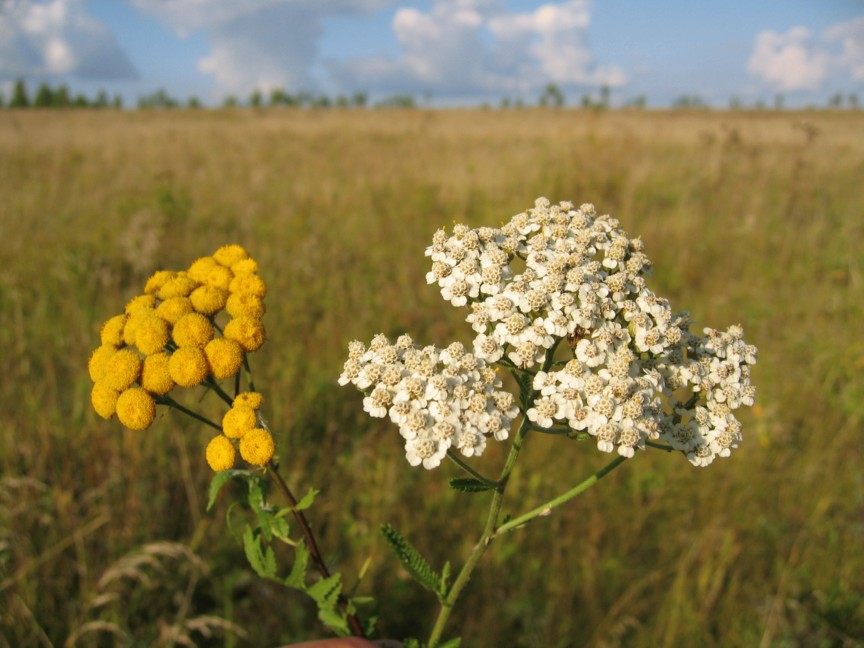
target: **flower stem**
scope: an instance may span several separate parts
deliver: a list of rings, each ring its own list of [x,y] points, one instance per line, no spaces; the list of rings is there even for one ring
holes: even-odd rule
[[[477,479],[488,486],[497,486],[497,482],[487,478],[474,469],[468,464],[462,460],[454,450],[448,449],[447,453],[448,457],[463,469]]]
[[[517,459],[529,427],[527,418],[523,416],[519,429],[516,433],[497,486],[494,490],[486,523],[482,534],[477,544],[473,547],[467,560],[446,596],[442,601],[440,610],[428,642],[429,646],[434,648],[439,641],[456,601],[469,580],[471,575],[479,560],[485,552],[495,535],[495,529],[502,504],[507,482]]]
[[[221,426],[194,411],[187,408],[168,396],[162,396],[157,398],[157,402],[161,403],[178,410],[203,423],[221,432],[222,430]]]
[[[325,563],[309,524],[305,517],[304,513],[296,508],[298,502],[276,467],[271,460],[265,467],[268,474],[273,480],[287,501],[296,520],[300,526],[305,539],[307,548],[316,567],[322,578],[329,578],[331,574]],[[355,637],[365,637],[365,633],[357,616],[346,611],[347,620]],[[344,596],[340,596],[340,604],[345,610],[348,605],[348,601]]]
[[[518,517],[510,520],[496,529],[493,538],[499,535],[522,526],[538,517],[547,515],[555,508],[577,496],[595,484],[607,474],[620,465],[627,459],[623,456],[618,456],[614,460],[570,490]]]

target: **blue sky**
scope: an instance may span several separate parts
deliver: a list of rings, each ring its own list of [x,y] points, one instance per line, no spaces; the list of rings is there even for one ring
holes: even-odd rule
[[[209,104],[220,104],[228,94],[244,99],[256,88],[266,93],[275,88],[334,95],[367,92],[373,101],[394,94],[410,94],[438,105],[498,104],[504,97],[533,104],[546,84],[556,83],[571,105],[606,84],[616,105],[643,95],[651,106],[667,106],[683,95],[696,95],[714,106],[726,106],[734,96],[747,105],[760,101],[770,105],[781,94],[787,106],[823,105],[836,93],[864,95],[864,0],[728,0],[710,3],[697,0],[551,0],[544,2],[505,0],[0,0],[0,90],[8,99],[14,79],[24,77],[32,91],[41,82],[68,84],[73,92],[121,94],[130,106],[141,96],[162,88],[180,100],[195,96]]]

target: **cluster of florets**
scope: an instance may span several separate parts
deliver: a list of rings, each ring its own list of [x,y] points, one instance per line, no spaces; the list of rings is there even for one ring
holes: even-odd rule
[[[382,334],[373,339],[368,348],[358,340],[349,344],[349,356],[339,381],[342,386],[351,383],[367,394],[363,401],[364,410],[374,417],[389,417],[398,426],[405,443],[406,458],[413,467],[421,464],[428,469],[438,466],[451,447],[468,457],[482,454],[488,438],[503,440],[507,438],[510,425],[519,412],[511,393],[500,390],[501,382],[492,368],[457,342],[442,350],[432,346],[416,347],[408,335],[403,335],[393,344]]]
[[[750,382],[750,367],[756,360],[756,348],[743,342],[741,327],[733,326],[723,333],[704,328],[704,337],[691,333],[688,314],[672,312],[669,302],[646,288],[645,276],[651,265],[640,239],[630,239],[613,217],[598,215],[591,204],[577,208],[567,201],[554,206],[541,197],[532,210],[518,214],[500,228],[455,226],[451,235],[439,229],[426,253],[433,263],[426,282],[439,285],[442,297],[455,306],[471,309],[467,319],[475,331],[472,359],[479,363],[500,363],[531,376],[534,392],[525,414],[533,424],[546,429],[565,424],[577,435],[593,436],[600,450],[630,457],[649,440],[661,441],[685,453],[691,462],[704,467],[717,456],[727,456],[740,438],[741,427],[731,410],[754,403],[755,389]]]
[[[235,464],[237,451],[235,445],[239,447],[240,457],[249,464],[262,467],[271,460],[275,452],[275,443],[259,411],[263,398],[258,392],[243,392],[235,398],[230,409],[225,414],[222,421],[222,433],[212,438],[206,449],[206,459],[211,468],[216,472],[231,469]]]
[[[259,274],[257,264],[240,245],[226,245],[210,256],[198,259],[185,272],[158,271],[146,282],[144,293],[132,299],[121,313],[106,321],[100,332],[101,345],[92,353],[88,366],[93,385],[91,401],[96,412],[107,420],[116,414],[121,423],[129,429],[140,430],[148,428],[154,421],[157,401],[177,387],[192,387],[206,381],[229,378],[239,371],[247,354],[260,348],[266,338],[262,321],[266,286]]]

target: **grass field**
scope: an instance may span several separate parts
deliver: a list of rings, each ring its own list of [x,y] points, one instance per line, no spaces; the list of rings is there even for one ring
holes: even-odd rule
[[[91,411],[86,363],[102,321],[118,311],[156,268],[179,268],[231,241],[248,247],[268,284],[267,343],[252,361],[287,479],[296,490],[323,489],[311,515],[329,560],[350,575],[373,558],[360,590],[380,595],[380,636],[426,635],[435,613],[434,596],[413,586],[384,545],[377,526],[391,522],[437,563],[461,563],[482,527],[486,496],[450,493],[445,480],[458,474],[452,463],[430,473],[407,466],[395,427],[363,415],[359,393],[336,386],[349,339],[408,331],[417,341],[441,345],[473,337],[463,317],[426,284],[423,250],[441,224],[496,225],[532,205],[536,196],[593,203],[643,240],[656,268],[650,286],[705,327],[742,323],[747,341],[759,346],[757,406],[742,414],[745,441],[731,457],[697,470],[679,456],[646,451],[576,501],[493,545],[450,621],[465,647],[864,646],[864,337],[864,181],[864,112],[792,113],[521,111],[237,111],[144,112],[0,111],[0,646],[169,645],[172,627],[202,646],[270,646],[323,634],[306,599],[255,578],[225,523],[228,497],[205,513],[209,469],[202,458],[208,431],[169,411],[149,431],[133,433]],[[530,436],[504,506],[517,514],[565,490],[608,462],[592,445]],[[491,447],[477,464],[496,474],[503,450]]]

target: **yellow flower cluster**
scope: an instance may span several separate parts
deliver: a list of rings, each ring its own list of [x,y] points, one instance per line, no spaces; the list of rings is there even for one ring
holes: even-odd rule
[[[235,442],[238,446],[241,458],[249,464],[262,467],[271,460],[275,452],[275,444],[271,434],[267,430],[258,412],[262,402],[262,396],[255,392],[247,392],[238,395],[233,401],[232,406],[224,416],[222,422],[223,433],[211,439],[206,450],[206,459],[211,468],[217,472],[233,468],[236,460]]]
[[[240,245],[225,245],[210,256],[198,259],[185,271],[158,271],[146,281],[143,294],[133,297],[122,313],[107,319],[100,332],[101,345],[92,353],[88,366],[94,384],[90,400],[96,412],[106,420],[116,414],[121,423],[129,429],[141,430],[148,428],[155,418],[156,397],[167,395],[175,386],[192,387],[211,377],[217,380],[232,377],[240,370],[246,354],[257,350],[265,342],[265,330],[262,322],[266,284],[258,274],[258,265]],[[220,328],[216,318],[224,312],[227,319]]]

